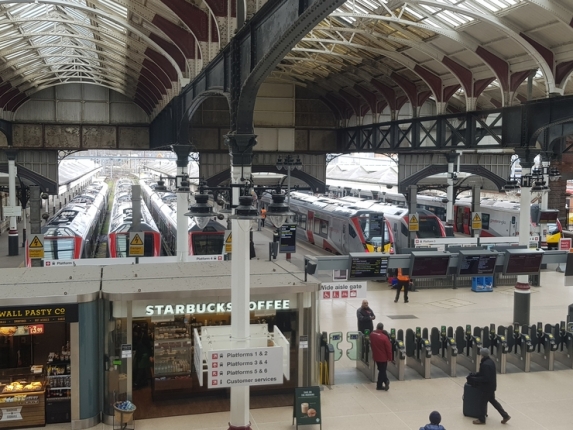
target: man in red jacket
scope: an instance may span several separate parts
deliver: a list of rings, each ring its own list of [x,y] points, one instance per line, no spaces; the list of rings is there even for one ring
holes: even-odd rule
[[[382,323],[378,323],[375,330],[370,334],[370,341],[373,359],[377,364],[378,369],[377,390],[383,390],[388,391],[389,387],[389,380],[386,373],[388,361],[392,360],[393,356],[392,349],[388,334],[384,330],[384,326]]]

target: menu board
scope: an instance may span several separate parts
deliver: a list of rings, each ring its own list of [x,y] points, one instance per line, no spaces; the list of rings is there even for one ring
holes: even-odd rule
[[[389,258],[387,254],[377,253],[351,253],[350,256],[351,261],[348,279],[351,280],[356,280],[379,279],[387,277],[388,262]]]
[[[505,259],[504,272],[505,274],[518,275],[535,275],[539,273],[541,264],[543,257],[543,251],[527,250],[507,250]]]
[[[449,265],[451,254],[449,253],[438,252],[434,253],[419,253],[413,252],[411,258],[410,277],[414,278],[416,277],[420,278],[431,277],[444,277],[448,275]]]
[[[497,259],[497,254],[490,253],[486,254],[481,254],[477,251],[472,253],[466,253],[460,250],[458,261],[458,275],[490,275],[494,273]]]

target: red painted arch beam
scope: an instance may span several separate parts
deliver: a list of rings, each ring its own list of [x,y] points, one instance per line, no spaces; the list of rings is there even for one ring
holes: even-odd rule
[[[524,71],[518,72],[511,74],[510,79],[510,91],[516,91],[517,89],[521,84],[533,71],[534,70],[526,70]]]
[[[554,54],[551,50],[532,39],[523,33],[520,33],[520,36],[523,38],[533,46],[545,60],[550,67],[551,67],[552,72],[554,67]]]
[[[160,0],[169,8],[186,24],[196,37],[198,41],[205,42],[209,42],[209,23],[210,15],[185,0]],[[211,32],[211,41],[218,42],[219,40],[218,34],[215,26],[215,30]]]
[[[7,110],[15,112],[22,104],[26,102],[29,98],[25,93],[21,93],[8,102],[7,106]]]
[[[135,98],[140,101],[145,103],[146,107],[152,111],[153,109],[157,104],[157,103],[153,101],[151,96],[149,95],[149,91],[143,84],[139,83],[138,84],[135,94]]]
[[[345,99],[352,108],[354,112],[357,116],[361,114],[361,110],[360,108],[362,103],[361,102],[359,98],[349,93],[343,89],[342,89],[338,91],[341,97]]]
[[[396,101],[396,110],[399,111],[405,104],[408,100],[408,97],[404,95],[399,97],[398,97]]]
[[[393,72],[390,77],[399,85],[406,94],[411,103],[414,108],[418,107],[417,90],[416,85],[412,82],[398,74]]]
[[[150,33],[150,39],[158,45],[165,51],[166,51],[171,58],[176,62],[181,72],[185,72],[186,68],[186,62],[185,57],[179,48],[174,44],[166,40],[154,33]]]
[[[170,81],[177,81],[178,77],[177,72],[175,68],[163,55],[156,51],[150,48],[147,48],[144,54],[149,58],[157,65],[159,66],[168,77]]]
[[[442,63],[452,71],[456,76],[460,82],[465,92],[469,97],[473,97],[472,91],[472,87],[473,75],[471,71],[455,61],[446,56],[443,56]],[[450,98],[448,97],[446,101]]]
[[[388,105],[391,111],[396,111],[396,97],[395,90],[391,88],[383,83],[373,78],[370,82],[383,96],[385,98]]]
[[[163,95],[167,93],[167,89],[172,89],[172,82],[163,69],[158,65],[154,62],[146,58],[142,64],[142,73],[145,69],[147,77],[153,76],[164,91],[162,91]]]
[[[162,96],[167,94],[167,90],[161,81],[151,70],[146,68],[142,68],[140,72],[140,76],[144,76],[153,86],[154,89],[160,94],[160,98],[162,98]]]
[[[148,115],[152,113],[153,109],[149,106],[147,102],[140,97],[140,96],[136,94],[134,98],[134,102],[144,110]]]
[[[418,106],[422,106],[430,97],[432,95],[432,91],[428,91],[430,90],[426,91],[425,91],[418,93],[418,98],[417,100]]]
[[[160,15],[156,14],[151,22],[165,33],[173,43],[177,45],[186,58],[191,59],[195,58],[195,50],[196,40],[193,34],[167,20]]]
[[[438,101],[436,102],[443,102],[442,85],[442,79],[436,75],[425,68],[417,64],[414,68],[414,72],[416,73],[429,85]],[[420,103],[420,98],[418,97],[419,107],[424,103]]]
[[[447,103],[453,96],[458,90],[461,86],[462,85],[457,84],[456,85],[452,85],[444,88],[443,93],[443,101]]]
[[[0,107],[5,107],[11,99],[20,93],[20,91],[16,88],[10,87],[10,89],[6,91],[1,95],[0,96]]]
[[[487,78],[475,81],[474,83],[473,90],[474,97],[479,97],[484,90],[495,80],[495,77],[490,77],[492,78]]]
[[[568,62],[563,62],[556,65],[556,71],[555,76],[556,84],[560,86],[564,83],[567,78],[573,71],[573,61],[566,61]]]
[[[357,84],[356,83],[353,87],[353,88],[361,97],[365,99],[373,114],[377,114],[377,99],[375,95],[375,94],[368,90]]]
[[[214,15],[218,17],[227,17],[229,12],[228,5],[229,4],[228,0],[204,0],[210,8]],[[235,1],[231,1],[231,6],[230,16],[235,18],[236,14]]]
[[[353,109],[349,107],[348,103],[345,99],[341,100],[338,96],[333,95],[336,93],[327,93],[324,97],[327,101],[336,107],[342,116],[343,118],[347,119],[351,117],[353,113]]]
[[[147,92],[155,103],[158,103],[162,98],[161,92],[156,88],[153,84],[144,74],[140,74],[138,81],[138,88],[140,84],[144,85],[147,90]]]
[[[503,91],[509,91],[509,66],[507,62],[485,49],[480,46],[475,50],[476,54],[482,58],[495,72],[499,78],[501,87]],[[474,94],[474,97],[478,97],[478,95]]]

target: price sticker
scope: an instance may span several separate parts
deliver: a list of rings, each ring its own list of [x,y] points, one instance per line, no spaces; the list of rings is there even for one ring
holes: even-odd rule
[[[28,326],[28,330],[29,334],[34,335],[44,334],[44,325],[42,324],[37,324],[35,325],[30,325]]]

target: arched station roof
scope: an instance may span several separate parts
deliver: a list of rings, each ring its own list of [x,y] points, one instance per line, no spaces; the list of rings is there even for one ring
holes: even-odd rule
[[[349,0],[302,39],[272,74],[277,79],[293,82],[321,94],[324,100],[343,117],[362,116],[367,112],[377,115],[384,110],[398,111],[408,101],[415,110],[430,98],[436,103],[435,113],[488,109],[514,105],[526,101],[529,93],[533,99],[573,93],[573,2],[561,0]],[[532,85],[528,91],[528,76],[532,76]]]
[[[38,0],[32,1],[0,0],[0,109],[13,112],[35,92],[57,85],[81,82],[107,87],[127,96],[153,117],[203,68],[229,40],[236,25],[234,0],[137,0],[128,2],[123,0]]]

